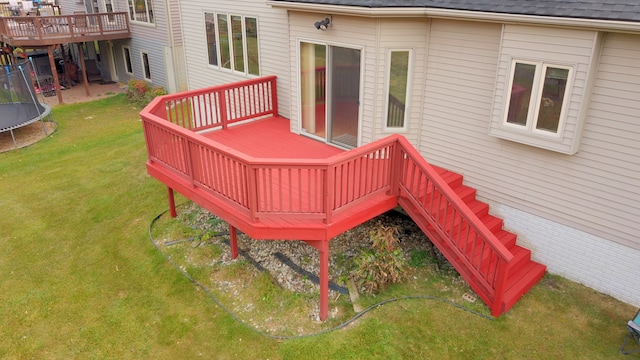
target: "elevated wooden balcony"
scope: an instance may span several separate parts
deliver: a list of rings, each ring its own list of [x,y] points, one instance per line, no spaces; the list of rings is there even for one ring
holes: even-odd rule
[[[131,36],[129,20],[126,12],[115,12],[111,13],[78,14],[70,15],[40,16],[10,16],[0,17],[0,41],[15,47],[36,48],[59,44],[130,38]]]
[[[530,251],[516,245],[516,235],[502,229],[502,220],[488,213],[488,205],[477,200],[475,190],[464,185],[462,176],[429,164],[403,136],[393,135],[347,152],[290,132],[288,120],[277,115],[276,77],[271,76],[231,84],[158,97],[141,112],[148,154],[147,169],[149,174],[167,185],[171,212],[175,217],[174,189],[229,223],[232,256],[237,256],[236,227],[255,239],[302,240],[318,250],[320,259],[320,317],[324,320],[328,315],[328,275],[329,241],[337,235],[400,205],[450,261],[496,316],[506,311],[544,275],[546,267],[531,260]]]

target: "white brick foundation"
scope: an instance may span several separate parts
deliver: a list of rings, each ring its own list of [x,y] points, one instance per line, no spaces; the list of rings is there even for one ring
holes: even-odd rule
[[[640,250],[621,245],[561,224],[524,212],[508,206],[481,199],[490,204],[491,213],[503,219],[505,224],[505,229],[518,234],[517,244],[531,250],[533,259],[547,266],[548,271],[612,296],[624,302],[640,307]]]

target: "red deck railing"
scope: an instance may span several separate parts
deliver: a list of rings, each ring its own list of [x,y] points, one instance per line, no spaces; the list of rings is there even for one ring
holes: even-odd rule
[[[231,204],[251,222],[271,217],[298,219],[320,219],[328,225],[341,212],[382,193],[397,195],[411,204],[427,222],[432,232],[441,238],[480,283],[494,315],[499,315],[509,263],[513,256],[484,224],[403,136],[394,135],[355,149],[325,159],[305,160],[254,158],[207,138],[195,131],[226,128],[230,124],[268,116],[277,116],[276,99],[276,77],[267,77],[177,94],[158,97],[141,112],[150,162],[161,166],[166,172],[171,173],[218,200]]]
[[[402,174],[399,183],[401,197],[409,201],[419,213],[420,217],[425,219],[430,225],[430,232],[435,232],[438,238],[444,242],[449,251],[453,252],[466,270],[471,272],[475,282],[475,288],[495,306],[501,304],[510,261],[514,256],[497,238],[466,204],[424,159],[410,143],[404,138],[399,138],[401,156],[403,160]],[[501,312],[495,308],[491,311],[498,314]],[[477,289],[478,284],[481,288]]]

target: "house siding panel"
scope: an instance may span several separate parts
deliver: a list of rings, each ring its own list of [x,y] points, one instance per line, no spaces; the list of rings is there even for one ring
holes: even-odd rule
[[[491,26],[467,23],[450,26],[444,20],[432,22],[430,45],[437,44],[438,53],[429,52],[425,115],[420,149],[427,159],[437,164],[462,173],[471,186],[478,188],[481,196],[507,204],[625,245],[640,249],[640,242],[635,234],[640,233],[640,223],[637,219],[640,209],[640,123],[637,119],[640,108],[640,89],[635,81],[640,74],[640,43],[638,35],[608,35],[605,42],[582,138],[580,151],[572,156],[560,154],[525,145],[486,136],[490,111],[485,104],[492,103],[490,75],[486,80],[475,73],[470,76],[442,76],[448,73],[462,72],[478,63],[473,55],[466,55],[465,50],[448,35],[445,40],[435,39],[452,31],[463,32],[473,39],[474,28]],[[577,117],[581,109],[573,105],[570,111]],[[493,55],[498,59],[497,46],[493,46]],[[587,72],[583,70],[585,79],[576,86],[586,83]],[[469,52],[477,55],[477,45]],[[567,127],[567,131],[578,131],[574,127]],[[470,63],[467,67],[463,63],[465,59]],[[446,31],[435,31],[442,26]],[[451,48],[447,55],[446,43]],[[500,29],[494,28],[497,37]],[[502,61],[499,66],[504,67],[506,62]],[[636,60],[628,61],[634,55]],[[582,61],[588,63],[586,56]]]
[[[261,75],[276,75],[280,114],[285,117],[290,117],[290,67],[287,60],[288,39],[288,28],[282,25],[288,23],[286,10],[273,9],[263,3],[250,0],[214,1],[181,1],[180,8],[182,18],[190,21],[183,21],[184,43],[184,50],[186,58],[188,83],[190,89],[197,89],[247,79],[248,75],[219,68],[209,65],[204,20],[204,12],[210,12],[249,16],[257,18],[260,64]]]
[[[426,65],[426,46],[429,28],[429,21],[425,19],[382,19],[378,21],[379,27],[379,38],[377,59],[377,82],[375,91],[376,95],[374,116],[370,118],[365,118],[364,122],[370,124],[374,132],[373,139],[379,139],[393,132],[402,133],[413,145],[418,147],[422,116],[422,105],[424,97],[424,84]],[[409,101],[407,111],[407,127],[404,131],[385,131],[387,91],[389,64],[389,53],[391,49],[411,50],[412,54],[409,84]]]

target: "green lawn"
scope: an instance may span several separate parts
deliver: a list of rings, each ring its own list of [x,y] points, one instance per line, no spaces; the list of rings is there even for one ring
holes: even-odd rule
[[[30,147],[0,155],[0,320],[0,359],[298,359],[302,358],[347,359],[398,359],[421,358],[444,359],[552,359],[571,358],[594,359],[624,358],[617,351],[626,333],[625,322],[636,312],[633,307],[559,277],[547,276],[508,313],[493,322],[446,303],[432,300],[402,300],[379,307],[343,329],[318,336],[282,341],[267,338],[236,322],[170,265],[149,240],[148,228],[153,218],[167,208],[165,187],[145,173],[146,153],[138,110],[118,96],[89,103],[54,107],[55,118],[59,125],[54,135]],[[411,294],[414,285],[410,283],[392,288],[390,294]]]

